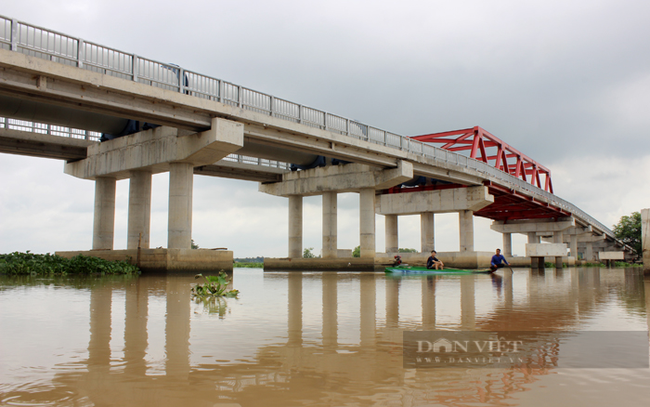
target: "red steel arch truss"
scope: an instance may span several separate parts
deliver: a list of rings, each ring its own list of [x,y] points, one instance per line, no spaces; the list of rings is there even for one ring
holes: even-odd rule
[[[504,142],[480,127],[476,126],[472,128],[410,137],[416,140],[429,143],[441,144],[440,148],[456,152],[470,150],[469,157],[482,161],[548,192],[553,194],[553,189],[550,170]]]

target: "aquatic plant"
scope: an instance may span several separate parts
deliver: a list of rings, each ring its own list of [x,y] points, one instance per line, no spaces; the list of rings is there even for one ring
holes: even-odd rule
[[[205,280],[205,284],[198,284],[191,289],[193,297],[232,297],[236,298],[239,293],[237,289],[227,290],[227,286],[229,285],[230,281],[226,273],[222,270],[217,276],[204,276],[201,274],[196,274],[194,279],[202,278]]]
[[[9,254],[0,254],[0,274],[15,275],[83,275],[97,274],[102,275],[125,274],[139,274],[141,270],[136,266],[131,264],[127,261],[109,261],[94,257],[79,255],[69,259],[56,255],[48,254],[35,254],[28,251],[24,253],[20,252],[16,252]]]

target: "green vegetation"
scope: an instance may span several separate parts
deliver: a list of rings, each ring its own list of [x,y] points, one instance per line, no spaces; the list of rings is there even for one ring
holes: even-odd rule
[[[199,245],[195,243],[193,239],[191,239],[191,249],[199,249]]]
[[[642,253],[642,238],[641,225],[642,221],[640,212],[634,212],[629,216],[622,216],[618,224],[614,225],[613,230],[616,237],[634,249],[638,255]]]
[[[238,268],[263,268],[263,263],[253,262],[239,262],[235,261],[233,264],[233,267]]]
[[[356,246],[358,247],[355,247],[352,253],[352,256],[358,258],[360,257],[360,246]]]
[[[398,248],[398,252],[401,253],[417,253],[418,251],[418,250],[411,248]]]
[[[308,248],[305,248],[303,252],[303,258],[318,258],[321,257],[316,255],[311,251],[315,249],[312,247]]]
[[[137,266],[131,264],[126,261],[109,261],[97,258],[80,255],[67,259],[56,255],[46,254],[33,254],[28,251],[24,253],[16,252],[9,254],[0,254],[0,274],[15,275],[45,275],[49,276],[60,275],[85,275],[96,274],[103,275],[126,274],[138,274],[140,271]]]
[[[191,289],[192,295],[195,297],[232,297],[236,298],[239,292],[237,289],[226,291],[228,284],[229,286],[230,281],[227,275],[223,270],[216,276],[204,276],[200,274],[195,275],[195,279],[202,278],[205,280],[205,284],[198,284]]]
[[[410,248],[399,248],[398,251],[400,253],[416,253],[419,251],[418,250]],[[352,253],[353,258],[354,257],[360,257],[360,246],[356,246]]]

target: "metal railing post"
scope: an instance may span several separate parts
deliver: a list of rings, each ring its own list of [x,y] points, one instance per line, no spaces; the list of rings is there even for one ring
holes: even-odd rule
[[[16,19],[12,19],[11,22],[11,40],[10,50],[13,51],[17,51],[18,49],[18,23]]]
[[[138,58],[136,54],[132,54],[132,77],[134,82],[138,82]]]
[[[77,67],[79,68],[83,68],[83,63],[85,56],[85,43],[83,39],[77,39],[77,43],[78,47],[77,52]]]

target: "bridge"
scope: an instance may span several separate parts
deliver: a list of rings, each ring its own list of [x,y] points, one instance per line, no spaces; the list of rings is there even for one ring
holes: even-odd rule
[[[421,261],[434,246],[434,213],[459,212],[460,252],[446,254],[448,262],[464,267],[479,267],[490,255],[473,250],[473,216],[493,219],[492,229],[502,233],[504,255],[511,256],[512,232],[528,235],[527,254],[535,267],[546,257],[554,257],[556,264],[577,259],[580,252],[586,260],[595,260],[597,252],[631,252],[631,248],[618,241],[611,230],[575,206],[553,194],[551,171],[480,127],[412,137],[408,137],[192,71],[0,16],[0,152],[66,160],[65,174],[96,181],[93,251],[113,252],[113,240],[116,180],[130,178],[128,236],[126,252],[152,259],[151,268],[169,268],[170,256],[189,261],[191,240],[192,180],[194,174],[260,181],[259,191],[288,198],[289,214],[288,258],[269,260],[266,268],[340,268],[344,264],[360,269],[386,261],[398,249],[398,216],[416,214],[421,216],[421,251],[412,261]],[[164,256],[149,247],[151,174],[170,171],[168,246]],[[343,191],[360,193],[360,258],[351,258],[337,247],[336,196]],[[313,195],[323,196],[323,259],[307,265],[302,258],[302,198]],[[375,213],[386,216],[386,253],[375,253]],[[229,268],[220,253],[204,261]]]

